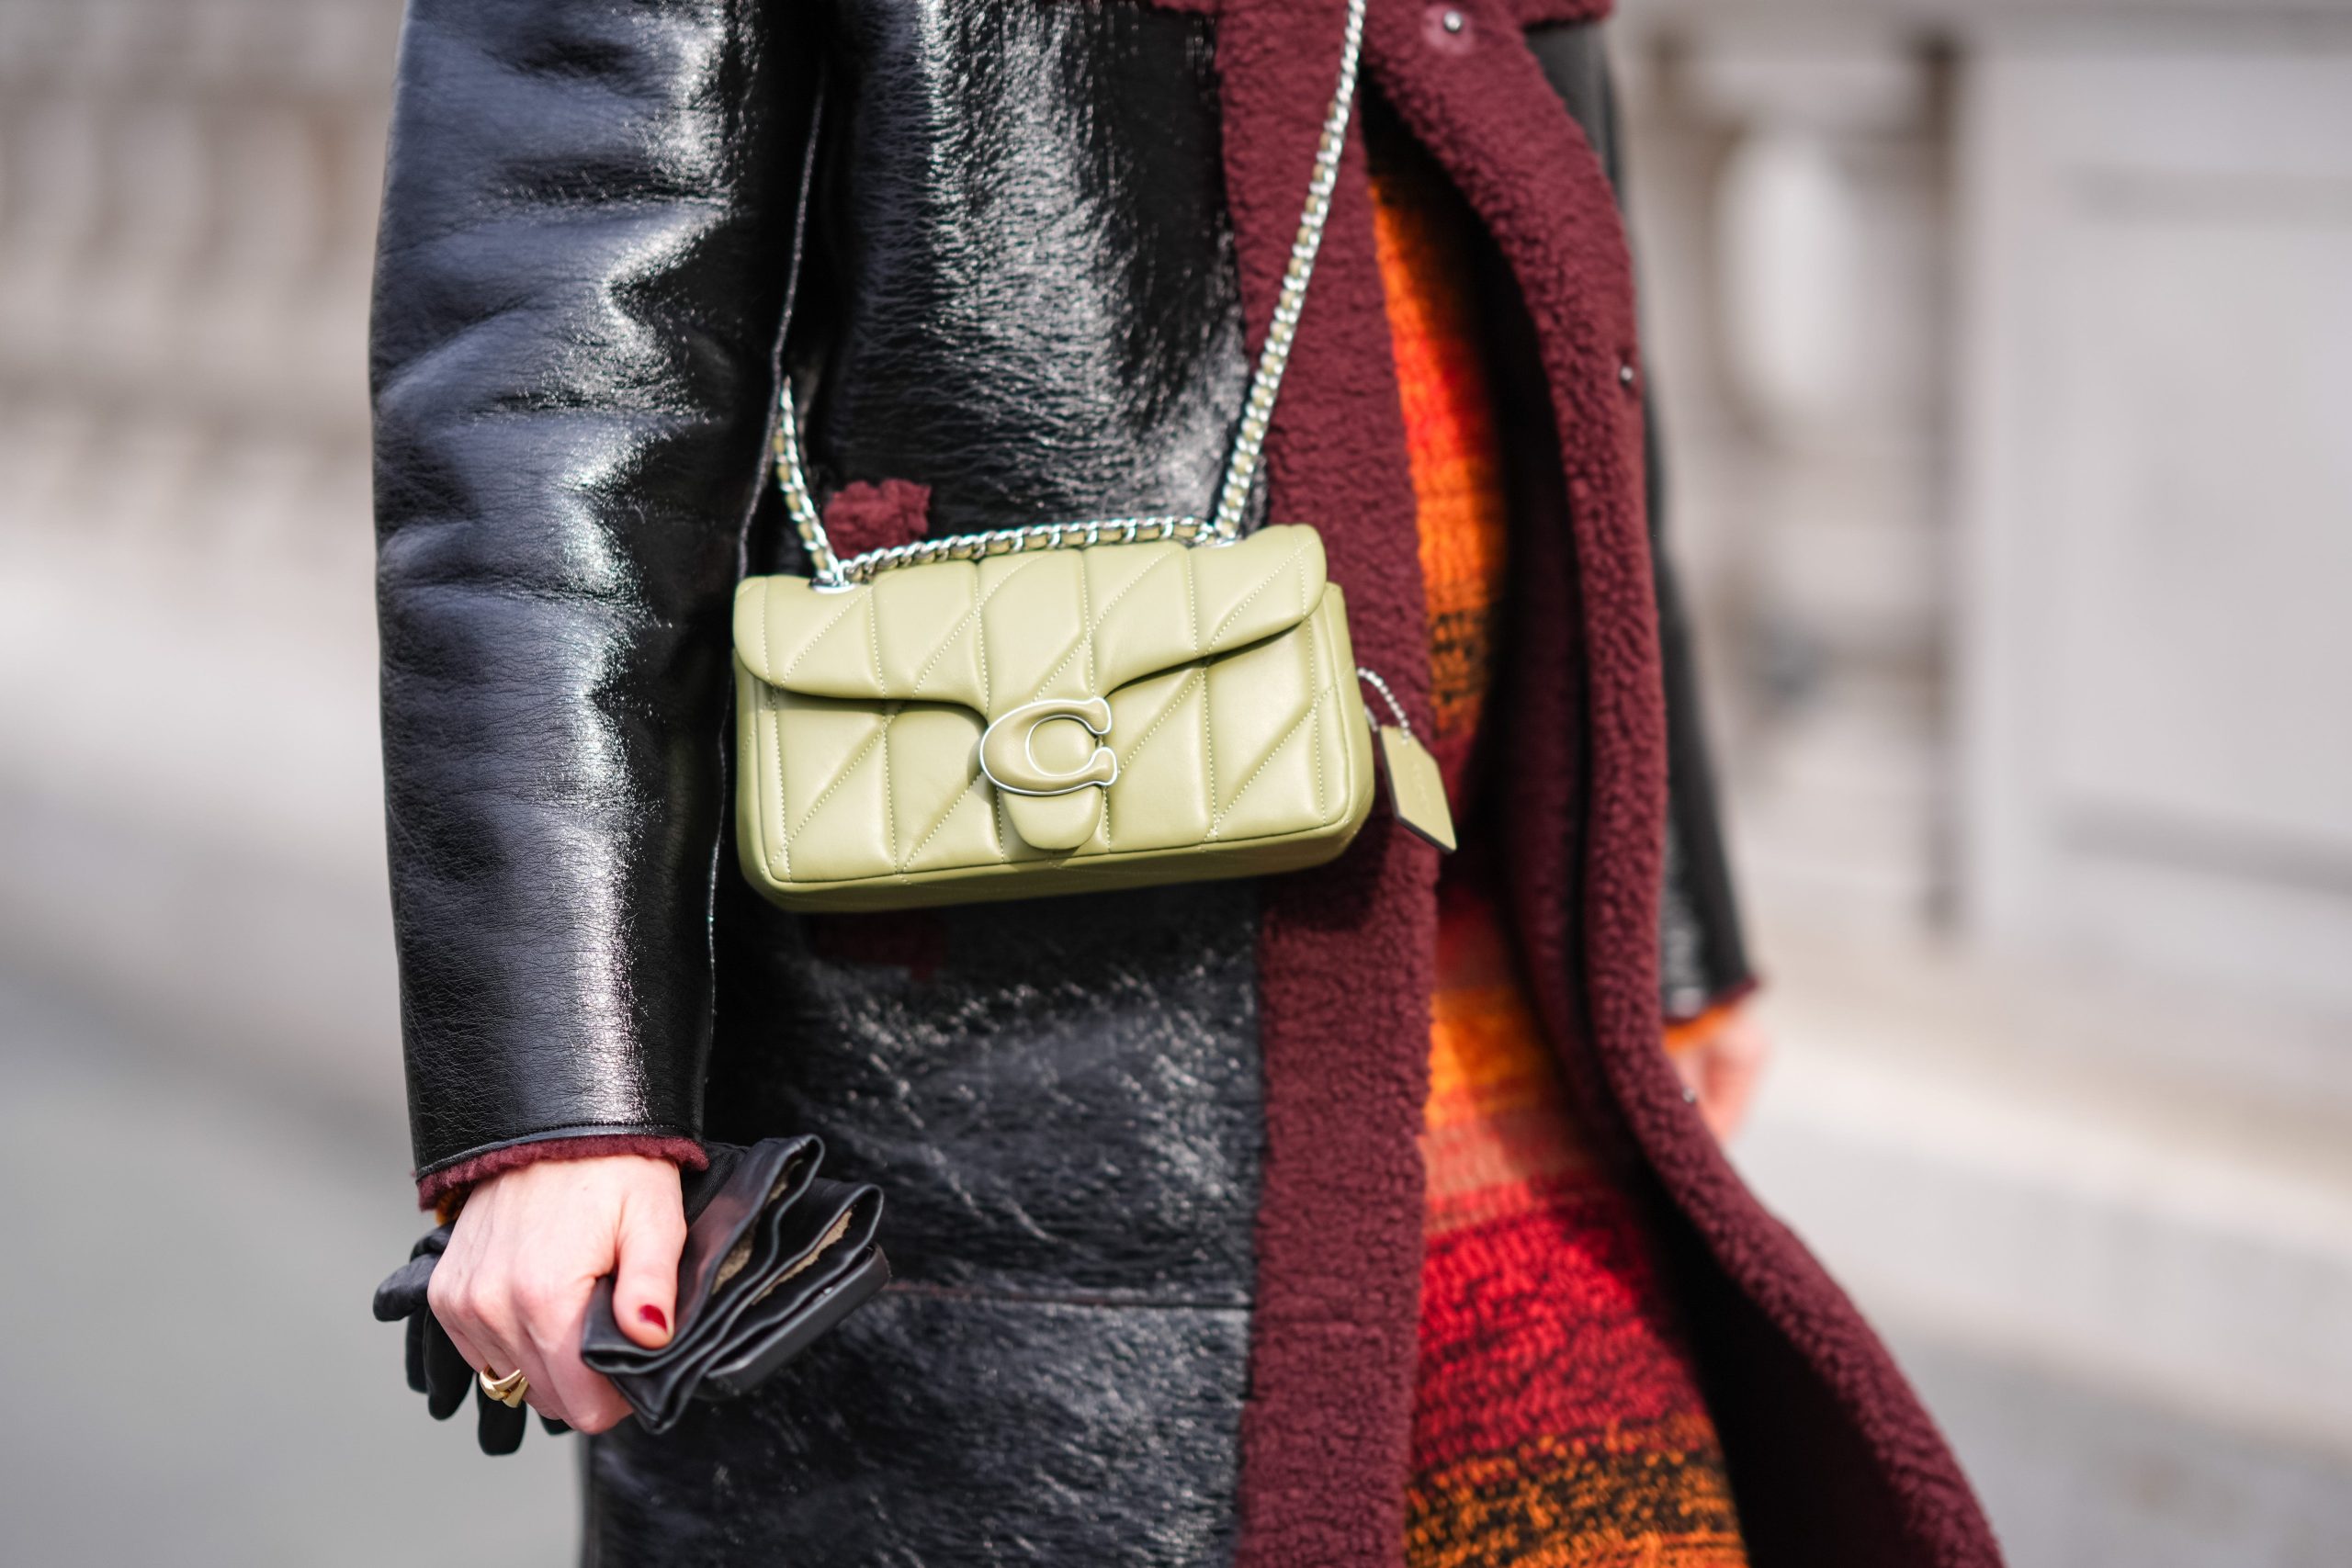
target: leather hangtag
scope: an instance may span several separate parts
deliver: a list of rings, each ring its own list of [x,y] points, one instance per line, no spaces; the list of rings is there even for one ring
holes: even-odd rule
[[[1401,824],[1444,852],[1452,852],[1457,847],[1455,832],[1440,768],[1435,759],[1411,733],[1391,725],[1378,728],[1379,747],[1394,814]]]

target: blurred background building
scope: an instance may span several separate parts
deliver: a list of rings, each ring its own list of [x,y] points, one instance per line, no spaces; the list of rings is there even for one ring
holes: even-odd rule
[[[1972,1467],[2018,1566],[2341,1564],[2352,1536],[2352,0],[1623,0],[1620,59],[1654,365],[1736,840],[1781,1058],[1737,1157],[1886,1325]],[[397,0],[0,0],[0,1166],[12,1180],[0,1301],[0,1506],[16,1562],[266,1564],[566,1562],[569,1451],[547,1440],[498,1465],[422,1418],[362,1301],[418,1227],[408,1207],[378,795],[364,390],[365,295]]]

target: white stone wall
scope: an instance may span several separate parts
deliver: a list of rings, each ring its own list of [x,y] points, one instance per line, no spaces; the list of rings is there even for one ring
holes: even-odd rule
[[[2020,1563],[2335,1562],[2352,1509],[2352,6],[1625,2],[1621,34],[1649,325],[1733,824],[1782,1061],[1737,1157],[1918,1366]]]

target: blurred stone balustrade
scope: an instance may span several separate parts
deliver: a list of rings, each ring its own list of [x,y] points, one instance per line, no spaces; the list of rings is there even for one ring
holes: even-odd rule
[[[386,68],[398,6],[377,0],[14,0],[0,9],[0,383],[14,483],[6,502],[36,517],[113,517],[161,536],[159,511],[191,515],[211,528],[337,532],[320,518],[348,514],[364,446],[364,305],[381,159]]]
[[[1783,902],[1911,921],[1955,916],[1974,938],[2012,951],[2077,953],[2352,1015],[2352,724],[2342,721],[2352,627],[2336,610],[2352,575],[2351,335],[2342,279],[2352,267],[2352,3],[2312,0],[1627,0],[1619,30],[1652,337],[1674,463],[1677,528],[1709,625],[1715,698],[1753,873]]]
[[[1940,719],[1948,668],[1944,418],[1946,254],[1951,237],[1940,144],[1948,118],[1935,55],[1868,28],[1795,28],[1765,6],[1749,23],[1693,30],[1628,51],[1627,84],[1643,261],[1657,291],[1648,306],[1670,441],[1674,527],[1711,626],[1709,689],[1744,795],[1747,868],[1780,892],[1866,919],[1925,919],[1946,894],[1951,748]]]
[[[1736,852],[1782,1055],[1739,1163],[1897,1337],[1985,1489],[2019,1564],[2335,1562],[2352,1514],[2352,5],[2308,0],[1623,0],[1618,34],[1651,363],[1663,404],[1679,548],[1697,606]]]
[[[367,295],[398,5],[389,0],[8,0],[0,6],[0,933],[16,957],[282,1069],[385,1099],[396,1092],[376,765],[365,367]]]

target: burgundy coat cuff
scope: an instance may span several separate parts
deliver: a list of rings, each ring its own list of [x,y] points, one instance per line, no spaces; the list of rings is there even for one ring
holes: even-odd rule
[[[546,1160],[582,1159],[632,1155],[668,1160],[685,1170],[699,1171],[708,1167],[707,1156],[698,1143],[690,1138],[637,1134],[614,1134],[561,1137],[513,1144],[495,1148],[424,1176],[418,1181],[419,1207],[428,1211],[450,1210],[471,1186],[503,1172]]]

